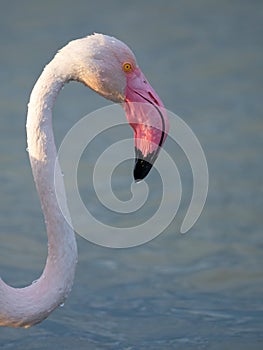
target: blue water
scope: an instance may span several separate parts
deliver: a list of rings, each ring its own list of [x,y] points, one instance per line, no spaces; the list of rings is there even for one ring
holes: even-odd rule
[[[0,146],[1,168],[0,212],[1,238],[0,255],[1,277],[14,286],[23,286],[35,280],[41,272],[46,259],[47,245],[43,220],[31,174],[26,149],[25,126],[26,106],[31,89],[43,67],[52,57],[56,51],[70,40],[96,31],[114,35],[129,44],[132,48],[142,69],[169,109],[181,116],[194,131],[202,145],[208,161],[210,182],[208,198],[202,216],[187,235],[180,235],[179,230],[191,193],[191,179],[184,159],[178,151],[178,167],[183,177],[183,203],[176,218],[163,234],[148,244],[133,249],[115,250],[95,246],[78,236],[79,260],[74,288],[67,302],[40,325],[26,330],[0,328],[0,349],[7,349],[140,349],[232,349],[263,349],[263,247],[262,232],[263,184],[262,149],[263,145],[262,92],[263,53],[262,38],[263,5],[261,1],[161,1],[106,2],[99,0],[91,3],[86,1],[50,1],[38,2],[26,0],[22,3],[15,1],[1,3],[0,24],[1,131]],[[80,117],[108,103],[100,97],[80,85],[72,83],[63,90],[54,110],[54,125],[57,143],[61,142],[65,134]],[[159,179],[154,172],[148,179],[150,188],[159,188]],[[111,213],[103,211],[104,219],[111,223]],[[85,191],[85,174],[82,174],[82,185]],[[127,171],[127,187],[131,175]]]

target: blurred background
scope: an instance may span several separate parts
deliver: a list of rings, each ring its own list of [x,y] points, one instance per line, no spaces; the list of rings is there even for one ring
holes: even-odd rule
[[[96,246],[78,236],[79,258],[74,288],[64,307],[57,310],[43,323],[27,330],[0,328],[0,349],[7,349],[145,349],[252,349],[263,349],[263,242],[262,238],[263,180],[262,150],[263,146],[262,93],[263,57],[262,39],[263,1],[223,0],[155,1],[137,0],[125,2],[116,0],[34,1],[2,0],[0,18],[0,89],[1,121],[0,154],[1,164],[0,183],[0,227],[1,235],[0,258],[0,276],[13,286],[24,286],[37,279],[44,265],[47,252],[47,241],[41,212],[30,169],[26,147],[25,124],[28,100],[32,88],[41,71],[59,49],[69,41],[95,32],[99,32],[115,36],[127,43],[136,55],[138,63],[167,108],[182,117],[196,134],[206,154],[210,177],[209,193],[203,213],[194,227],[185,235],[180,235],[179,230],[192,190],[191,175],[183,157],[178,150],[178,167],[183,179],[183,202],[175,219],[163,234],[148,244],[133,249],[115,250]],[[107,101],[80,84],[71,83],[61,92],[54,110],[54,128],[58,145],[77,120],[93,110],[108,105]],[[158,188],[158,179],[154,173],[147,178],[151,187]],[[127,187],[131,180],[128,173]]]

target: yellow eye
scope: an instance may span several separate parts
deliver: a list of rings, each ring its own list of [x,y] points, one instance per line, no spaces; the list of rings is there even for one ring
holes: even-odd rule
[[[132,65],[129,63],[127,62],[123,64],[123,71],[126,72],[130,72],[132,69]]]

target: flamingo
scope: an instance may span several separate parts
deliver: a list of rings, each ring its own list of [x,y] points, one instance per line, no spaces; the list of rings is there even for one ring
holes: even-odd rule
[[[70,42],[60,50],[45,68],[33,88],[28,106],[27,122],[26,127],[29,158],[45,221],[48,239],[48,255],[44,269],[40,277],[30,285],[23,288],[15,288],[8,285],[0,278],[0,326],[23,327],[27,328],[40,322],[49,316],[52,311],[64,303],[72,288],[77,260],[77,249],[74,231],[64,217],[56,200],[54,182],[54,168],[57,154],[52,126],[52,111],[55,100],[63,85],[71,81],[77,81],[83,83],[107,99],[119,103],[124,107],[128,121],[134,130],[135,142],[135,158],[134,177],[135,181],[142,180],[149,172],[165,140],[169,127],[169,123],[163,109],[163,104],[158,96],[146,79],[136,62],[135,56],[126,44],[113,37],[101,34],[93,34],[83,38],[74,40]],[[62,174],[59,168],[59,175],[62,185],[60,189],[64,207],[67,207],[67,203]],[[148,113],[145,108],[146,104],[153,107],[155,113]]]

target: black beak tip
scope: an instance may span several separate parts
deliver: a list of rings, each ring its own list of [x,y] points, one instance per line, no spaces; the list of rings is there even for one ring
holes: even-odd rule
[[[134,174],[133,172],[135,182],[138,182],[142,180],[147,176],[150,171],[152,167],[152,164],[149,162],[145,160],[141,159],[137,159],[135,165],[134,170]]]

